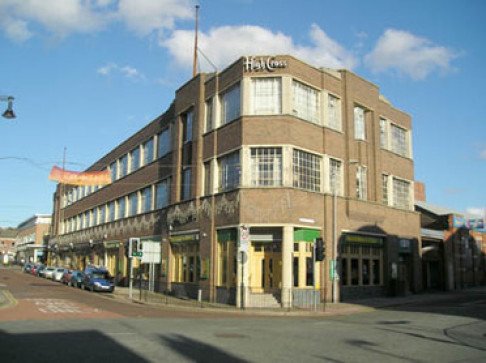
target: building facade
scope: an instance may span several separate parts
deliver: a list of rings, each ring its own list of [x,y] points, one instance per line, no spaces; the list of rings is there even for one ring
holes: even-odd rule
[[[53,235],[49,243],[54,258],[81,268],[89,263],[106,265],[119,283],[126,283],[128,260],[124,252],[129,238],[138,237],[145,243],[161,244],[161,262],[155,266],[156,290],[196,298],[199,291],[206,300],[254,307],[260,301],[273,301],[282,306],[297,306],[311,296],[325,302],[420,291],[422,287],[420,255],[420,219],[414,208],[414,167],[411,143],[412,127],[410,116],[394,107],[381,95],[377,86],[346,70],[318,69],[290,56],[241,57],[222,72],[197,75],[177,90],[174,101],[167,111],[95,163],[88,171],[110,169],[112,183],[101,188],[59,186],[54,196]],[[324,240],[325,256],[324,261],[313,261],[314,240],[319,237]]]
[[[17,234],[15,243],[17,254],[17,262],[22,263],[28,262],[39,263],[45,262],[47,257],[47,245],[50,233],[50,231],[52,216],[48,214],[36,214],[18,225],[17,228]]]
[[[16,229],[12,228],[0,228],[0,264],[9,264],[14,262],[15,258],[16,251],[15,244],[15,238],[17,233]]]

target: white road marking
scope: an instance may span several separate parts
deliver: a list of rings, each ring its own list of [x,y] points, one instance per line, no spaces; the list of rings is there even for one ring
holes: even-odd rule
[[[94,308],[83,308],[71,301],[63,299],[42,299],[39,298],[35,299],[26,299],[34,302],[37,307],[38,311],[49,314],[52,313],[56,314],[59,313],[77,314],[88,313],[99,313],[101,310]]]

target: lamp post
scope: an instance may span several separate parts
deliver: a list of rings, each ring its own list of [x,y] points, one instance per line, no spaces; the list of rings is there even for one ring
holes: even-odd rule
[[[8,119],[12,119],[16,118],[16,116],[13,110],[13,105],[14,97],[12,96],[0,96],[0,101],[3,101],[8,103],[7,109],[6,109],[2,115],[4,118]]]

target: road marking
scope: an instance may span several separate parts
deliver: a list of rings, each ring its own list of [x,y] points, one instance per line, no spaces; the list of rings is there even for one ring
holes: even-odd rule
[[[38,298],[36,299],[25,299],[31,301],[32,301],[37,308],[38,311],[47,314],[56,314],[60,313],[65,314],[74,314],[95,313],[99,313],[101,309],[93,308],[84,308],[71,301],[63,299],[42,299]]]

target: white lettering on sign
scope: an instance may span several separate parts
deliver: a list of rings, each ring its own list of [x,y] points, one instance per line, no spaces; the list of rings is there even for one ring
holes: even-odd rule
[[[260,58],[250,57],[245,57],[244,68],[245,72],[260,71],[267,71],[272,72],[279,68],[287,68],[287,62],[284,60],[278,60],[273,57],[269,57],[265,58],[261,57]]]

